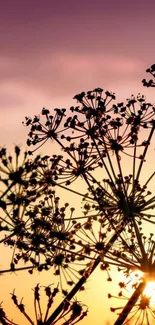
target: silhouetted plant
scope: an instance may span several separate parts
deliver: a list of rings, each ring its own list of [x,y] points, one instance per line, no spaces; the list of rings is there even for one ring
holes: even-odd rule
[[[120,282],[119,284],[120,290],[117,296],[116,295],[108,294],[108,299],[114,298],[121,302],[119,303],[126,301],[127,303],[125,307],[120,306],[116,307],[111,307],[111,312],[116,312],[119,316],[115,324],[120,324],[121,321],[123,321],[123,315],[124,317],[122,310],[128,309],[128,315],[127,319],[122,323],[127,325],[130,321],[132,325],[133,324],[137,324],[146,325],[152,324],[154,323],[155,315],[155,311],[153,298],[144,290],[146,285],[145,279],[143,277],[142,272],[141,275],[137,274],[134,272],[131,273],[135,273],[133,279],[131,276],[131,284],[130,281],[130,275],[127,282]],[[132,295],[132,299],[136,299],[135,304],[132,308],[131,310],[130,306],[131,300],[129,297],[131,294],[131,288],[133,293]],[[141,292],[137,300],[136,294],[138,293]],[[142,291],[143,288],[143,293]]]
[[[47,304],[45,313],[43,313],[41,305],[40,292],[40,287],[38,283],[34,289],[34,310],[35,318],[34,322],[33,319],[29,316],[27,312],[22,298],[20,302],[18,302],[18,299],[15,293],[15,290],[12,294],[12,298],[13,302],[19,310],[27,320],[29,324],[35,325],[45,325],[48,318],[49,313],[53,307],[54,300],[57,295],[59,291],[58,286],[52,289],[51,286],[44,287],[45,294],[47,299]],[[87,316],[87,308],[77,301],[70,302],[70,301],[65,300],[63,306],[61,313],[59,316],[52,324],[72,325],[76,324],[86,316]],[[18,325],[18,324],[11,320],[9,320],[4,311],[1,304],[0,309],[0,318],[1,324],[6,325]]]
[[[53,146],[52,156],[37,156],[33,159],[29,159],[24,168],[17,166],[16,171],[11,168],[13,175],[5,172],[3,167],[0,171],[7,174],[7,180],[2,178],[2,181],[7,187],[1,195],[1,208],[6,216],[1,220],[4,233],[10,230],[13,235],[5,236],[2,241],[13,248],[12,269],[20,262],[28,263],[30,274],[34,269],[45,270],[54,269],[54,274],[60,276],[60,287],[64,295],[64,299],[46,321],[46,325],[54,324],[63,310],[65,302],[69,302],[82,287],[86,281],[98,265],[108,273],[107,281],[111,281],[110,268],[112,264],[128,278],[133,270],[143,271],[143,276],[135,286],[135,290],[118,316],[114,325],[127,324],[132,310],[144,311],[141,320],[138,315],[135,321],[149,324],[147,311],[150,307],[149,301],[143,293],[146,283],[150,277],[154,279],[154,254],[155,246],[152,234],[147,235],[145,231],[146,225],[155,223],[152,211],[155,206],[155,197],[150,190],[150,183],[154,181],[155,172],[150,172],[145,181],[142,181],[142,175],[148,152],[152,143],[155,126],[155,106],[148,102],[139,93],[137,97],[132,95],[126,102],[116,103],[115,94],[96,87],[93,91],[83,92],[73,97],[79,104],[70,108],[70,114],[64,109],[56,109],[53,116],[48,109],[43,108],[41,115],[33,118],[26,117],[25,125],[30,128],[28,136],[27,145],[34,148],[28,151],[30,157],[49,140],[57,146]],[[69,209],[68,202],[61,207],[56,192],[57,187],[81,197],[82,201],[82,214],[78,216],[74,214],[74,208]],[[9,164],[6,165],[5,150],[1,149],[2,163],[7,169],[12,159],[8,158]],[[74,184],[79,179],[84,184],[79,191],[75,189]],[[154,86],[154,82],[143,80],[144,86]],[[154,76],[155,68],[153,64],[148,71]],[[19,223],[18,227],[14,233],[15,222]],[[126,158],[128,165],[128,172],[125,171]],[[17,158],[19,150],[16,146],[15,150]],[[56,154],[59,147],[61,151],[61,155]],[[70,292],[67,285],[73,286]]]
[[[127,100],[127,104],[122,103],[114,104],[109,108],[108,106],[115,97],[107,92],[104,97],[102,88],[93,90],[86,93],[83,92],[74,97],[78,102],[80,106],[71,107],[71,111],[74,115],[67,118],[61,130],[61,136],[54,134],[54,137],[46,133],[46,140],[50,138],[59,144],[64,154],[60,156],[54,155],[50,160],[50,165],[44,175],[48,175],[48,183],[54,186],[61,186],[72,191],[71,185],[79,176],[85,181],[88,188],[88,194],[80,193],[85,202],[85,214],[88,218],[86,223],[82,226],[76,234],[79,238],[78,244],[86,243],[81,252],[90,256],[95,253],[103,270],[107,269],[111,263],[112,264],[129,268],[133,268],[133,261],[134,253],[133,240],[136,240],[136,245],[141,250],[137,252],[137,256],[144,251],[140,233],[139,225],[143,219],[147,222],[152,222],[152,214],[145,212],[154,207],[154,197],[147,188],[148,184],[154,178],[154,172],[149,176],[144,185],[140,185],[140,177],[147,153],[154,131],[154,118],[155,110],[154,106],[146,102],[144,96],[138,95],[136,99],[134,96]],[[40,124],[44,128],[44,123],[41,118],[32,120],[26,117],[26,125],[30,125],[30,131],[27,145],[36,145],[44,140],[39,133]],[[123,154],[127,155],[130,160],[130,173],[124,176],[122,165],[123,158]],[[97,237],[94,231],[94,217],[99,224],[98,231],[99,236]],[[96,169],[102,171],[104,179],[102,184],[101,177],[97,178]],[[46,116],[45,127],[49,117],[50,112],[43,109],[42,114]],[[111,100],[107,103],[108,96]],[[126,256],[127,262],[123,261]],[[129,245],[126,240],[129,238]]]
[[[143,79],[142,82],[144,86],[149,87],[155,87],[155,83],[153,79],[151,79],[148,81],[145,80],[147,79]],[[146,70],[147,73],[150,73],[153,78],[155,77],[155,65],[154,63],[151,67]]]

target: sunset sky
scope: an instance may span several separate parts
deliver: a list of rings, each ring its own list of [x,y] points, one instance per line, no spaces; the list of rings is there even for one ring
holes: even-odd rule
[[[0,9],[0,130],[1,146],[9,147],[10,153],[15,143],[25,148],[27,129],[23,127],[22,122],[25,116],[32,116],[39,113],[43,106],[51,109],[57,107],[69,107],[76,102],[72,99],[75,94],[99,87],[116,93],[118,100],[124,101],[132,94],[144,93],[150,101],[155,102],[154,91],[143,87],[141,80],[147,77],[145,71],[151,64],[155,63],[155,0],[132,0],[128,1],[122,0],[43,0],[13,0],[1,0]],[[110,319],[109,313],[105,314],[106,307],[102,299],[103,291],[98,291],[92,296],[97,283],[91,279],[88,284],[88,292],[79,298],[85,303],[90,302],[90,316],[80,324],[88,325],[96,321],[96,325],[103,325],[106,320]],[[44,275],[40,281],[37,277],[32,280],[29,275],[24,274],[27,284],[22,292],[21,286],[23,279],[21,275],[4,275],[1,279],[2,294],[0,301],[9,302],[11,289],[17,286],[17,293],[21,296],[27,295],[27,286],[31,295],[33,284],[44,281]],[[95,306],[96,296],[100,302]],[[54,281],[49,278],[49,283]]]
[[[67,107],[71,105],[73,96],[80,91],[89,90],[97,86],[107,89],[116,93],[118,99],[124,100],[133,93],[137,94],[139,92],[148,93],[147,89],[143,89],[141,81],[145,76],[145,69],[154,62],[154,18],[155,4],[153,0],[143,1],[134,0],[128,1],[119,0],[99,1],[75,0],[40,1],[42,0],[12,1],[7,0],[1,3],[0,11],[1,27],[0,40],[1,44],[0,51],[0,84],[0,102],[1,124],[0,133],[2,137],[2,145],[12,144],[13,141],[20,144],[25,143],[21,136],[25,131],[21,124],[25,116],[34,113],[38,114],[43,106],[50,108],[57,106]]]

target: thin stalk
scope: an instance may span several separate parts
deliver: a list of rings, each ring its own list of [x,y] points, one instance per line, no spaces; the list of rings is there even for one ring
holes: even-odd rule
[[[52,181],[52,184],[55,186],[57,186],[61,188],[71,192],[85,198],[86,196],[85,195],[74,190],[62,185],[57,183],[54,181]],[[91,200],[93,199],[90,197],[86,197],[89,198]]]
[[[15,185],[15,181],[13,181],[7,188],[5,192],[1,195],[0,200],[4,197],[11,188]]]
[[[101,160],[108,175],[113,185],[114,186],[115,186],[114,182],[111,176],[107,166],[105,162],[103,157],[102,156],[97,144],[96,143],[94,138],[92,138],[92,142],[93,141],[96,148],[98,154]],[[116,177],[111,161],[109,157],[108,150],[107,151],[106,150],[109,162],[113,175],[116,181]],[[104,142],[104,144],[106,148],[106,144]]]
[[[148,261],[147,259],[147,255],[145,251],[144,244],[143,244],[141,235],[138,228],[135,220],[134,219],[133,217],[133,225],[136,235],[139,246],[143,259],[143,260],[147,262]]]
[[[64,306],[65,300],[70,301],[81,288],[85,283],[89,277],[93,272],[99,264],[101,261],[100,257],[98,256],[96,260],[91,264],[91,268],[86,271],[86,272],[80,279],[73,288],[59,305],[48,319],[45,324],[46,325],[51,325],[52,323],[58,316],[61,312]],[[106,254],[110,248],[118,238],[118,235],[115,233],[111,238],[106,246],[105,251]],[[120,230],[121,233],[123,231],[123,227],[121,227]]]
[[[12,237],[17,233],[15,232],[11,233],[13,234],[8,235],[8,236],[3,238],[3,239],[0,240],[0,243],[2,243]]]
[[[135,177],[136,163],[136,151],[137,147],[135,142],[134,146],[134,150],[133,163],[133,175],[132,190],[133,194],[134,193],[135,181]]]
[[[114,232],[117,236],[117,239],[120,238],[125,247],[129,250],[128,251],[132,252],[133,256],[136,258],[139,263],[140,263],[140,259],[138,257],[135,253],[134,250],[129,247],[126,240],[122,237],[121,232],[122,234],[122,230],[124,230],[124,226],[122,225],[115,227],[113,223],[109,218],[108,215],[106,217],[114,231]],[[108,251],[103,252],[106,254],[107,252]],[[112,259],[112,258],[113,257],[109,258]],[[110,263],[109,261],[108,263]],[[131,264],[131,261],[130,262]]]
[[[128,316],[132,309],[135,305],[138,299],[142,293],[146,285],[146,282],[141,282],[135,290],[134,292],[128,301],[126,305],[123,309],[118,318],[114,324],[115,325],[122,325]]]
[[[76,284],[73,288],[64,299],[59,305],[48,319],[45,324],[46,325],[51,325],[61,312],[63,308],[66,301],[70,301],[74,296],[80,289],[83,286],[87,279],[90,275],[96,268],[99,264],[100,262],[100,258],[98,258],[93,264],[93,265],[89,272],[83,276],[81,278]]]
[[[124,182],[123,177],[121,166],[119,156],[117,151],[115,151],[116,158],[118,166],[119,172],[121,177],[121,181],[123,185],[124,192],[126,199],[127,197],[127,195],[125,186]]]
[[[37,266],[28,266],[26,267],[22,267],[11,269],[12,268],[4,270],[0,270],[0,274],[6,273],[19,271],[33,269],[37,268]],[[38,265],[40,266],[44,266],[47,264],[44,263],[42,264]]]
[[[95,183],[103,190],[104,194],[105,194],[111,199],[116,202],[118,201],[113,197],[115,196],[113,196],[101,185],[99,181],[95,181],[97,180],[93,177],[93,174],[92,176],[89,172],[87,173],[94,183]]]
[[[148,184],[155,175],[155,172],[153,172],[145,183],[142,188],[139,192],[139,193],[136,197],[137,200],[141,195],[142,191],[143,193],[143,188],[146,188]]]
[[[76,160],[75,157],[71,154],[69,150],[67,151],[66,150],[65,146],[60,142],[58,138],[55,138],[55,140],[60,146],[63,150],[65,152],[67,152],[67,153],[74,161],[76,164]]]
[[[8,323],[3,323],[3,324],[6,324],[6,325],[19,325],[11,320],[11,321],[6,316],[4,316],[5,317],[5,319],[3,319],[3,322],[5,321],[7,321]],[[2,323],[1,323],[2,324]],[[33,324],[34,325],[34,324]]]
[[[93,140],[94,142],[98,153],[100,157],[106,171],[114,187],[115,187],[115,185],[110,173],[106,164],[103,157],[102,157],[99,149],[98,146],[94,140],[93,138]],[[106,144],[104,138],[103,139],[104,144],[106,151],[106,152],[108,159],[111,169],[113,175],[115,180],[116,180],[116,176],[114,170],[109,154],[108,150],[106,146]]]
[[[36,325],[34,323],[25,311],[22,311],[22,313],[29,322],[31,325]]]
[[[95,190],[93,189],[87,178],[85,174],[83,174],[83,178],[88,186],[88,190],[89,188],[94,197],[99,204],[100,206],[100,203],[98,202],[98,198],[97,198]]]
[[[142,158],[137,172],[136,181],[140,180],[139,179],[139,178],[142,168],[146,154],[150,143],[150,141],[153,135],[155,127],[155,125],[153,125],[151,130],[147,141],[148,143],[145,147],[144,151],[142,156],[144,157]]]

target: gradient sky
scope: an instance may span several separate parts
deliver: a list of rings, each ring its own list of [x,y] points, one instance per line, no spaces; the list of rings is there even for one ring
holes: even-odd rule
[[[19,132],[23,137],[26,133],[21,124],[24,116],[39,112],[43,106],[51,108],[57,106],[71,106],[73,96],[80,91],[89,90],[97,86],[107,89],[116,93],[118,99],[124,100],[133,93],[137,94],[139,91],[147,94],[147,89],[142,89],[141,80],[145,75],[146,68],[154,62],[154,23],[155,1],[135,1],[111,0],[107,1],[67,0],[48,1],[34,0],[21,1],[17,0],[12,1],[7,0],[1,3],[0,14],[0,23],[1,27],[0,38],[0,112],[1,116],[0,133],[2,139],[2,145],[11,145],[13,138],[15,143],[19,142]],[[22,136],[20,136],[20,144],[22,144]]]
[[[18,0],[6,0],[1,2],[0,9],[0,128],[1,146],[6,145],[11,151],[14,144],[25,145],[27,130],[22,125],[25,116],[32,116],[39,113],[44,105],[48,108],[61,107],[68,107],[75,103],[72,99],[75,94],[85,90],[90,90],[96,87],[101,87],[107,90],[115,92],[119,102],[123,101],[133,93],[136,95],[139,92],[147,95],[147,99],[154,102],[154,91],[142,87],[141,80],[146,77],[145,70],[155,62],[155,0],[132,0],[128,1],[120,0],[77,0],[28,0],[24,1]],[[11,275],[12,287],[17,286],[22,282],[22,277]],[[94,322],[96,318],[94,309],[89,319],[81,324],[89,324],[91,318]],[[9,276],[5,276],[7,283],[7,289],[3,287],[7,295],[10,291]],[[89,280],[87,296],[91,294],[91,285],[96,285]],[[102,315],[102,302],[96,311],[98,315]],[[97,325],[104,325],[103,317],[99,316]],[[29,291],[33,285],[29,284]],[[101,293],[97,296],[101,298]]]

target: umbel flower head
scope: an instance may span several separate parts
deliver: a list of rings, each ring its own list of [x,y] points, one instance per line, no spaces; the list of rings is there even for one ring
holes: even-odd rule
[[[103,256],[103,260],[108,262],[110,264],[117,266],[119,271],[123,270],[124,274],[128,276],[133,270],[135,271],[137,270],[145,274],[146,280],[152,281],[155,277],[155,257],[154,259],[155,248],[153,234],[151,233],[148,237],[142,233],[142,228],[137,226],[136,221],[133,227],[128,227],[125,231],[120,234],[118,234],[118,238],[113,246],[114,247],[109,248],[108,252]],[[146,228],[146,223],[145,226]]]
[[[115,104],[107,108],[110,104],[111,100],[110,94],[110,101],[105,105],[107,98],[101,101],[105,103],[101,105],[98,97],[101,97],[102,91],[92,91],[92,98],[89,91],[87,96],[84,94],[75,96],[81,106],[71,108],[73,115],[76,111],[76,115],[68,117],[63,125],[63,119],[60,119],[58,124],[60,131],[52,138],[59,146],[64,155],[58,155],[54,153],[51,159],[51,180],[63,183],[69,185],[79,177],[86,181],[87,177],[92,182],[96,182],[92,175],[97,169],[102,168],[102,173],[114,182],[117,178],[117,174],[121,174],[120,167],[120,161],[123,156],[131,157],[132,164],[135,166],[135,161],[139,159],[139,165],[142,166],[145,160],[146,153],[150,144],[151,139],[154,132],[154,119],[155,111],[154,106],[147,102],[143,96],[138,95],[136,99],[134,96],[127,100],[127,104],[121,103]],[[31,146],[43,145],[44,141],[50,137],[46,133],[44,139],[38,132],[36,136],[36,129],[44,126],[43,121],[42,123],[35,117],[34,121],[26,117],[26,125],[30,127],[31,137],[37,139],[33,142],[28,140],[28,145]],[[98,112],[100,105],[105,107],[98,116]],[[133,177],[135,178],[136,167],[134,167],[134,173]],[[116,163],[119,168],[113,168]],[[68,146],[67,142],[71,143]]]
[[[61,123],[65,115],[65,109],[60,109],[56,108],[55,110],[55,114],[54,116],[50,114],[50,111],[44,108],[43,107],[41,114],[45,118],[45,122],[44,125],[41,121],[40,116],[36,116],[32,119],[27,117],[26,118],[25,126],[30,126],[29,139],[28,137],[27,144],[28,146],[33,145],[39,144],[39,145],[36,150],[42,146],[48,139],[53,139],[57,140],[59,133],[63,133],[63,129],[61,129]]]
[[[41,188],[37,186],[36,179],[36,164],[35,160],[29,159],[26,151],[22,155],[20,148],[17,146],[15,146],[14,151],[14,155],[8,155],[6,148],[1,148],[0,153],[0,218],[0,227],[1,237],[0,242],[4,242],[7,236],[13,238],[13,236],[18,236],[19,233],[23,233],[27,226],[27,218],[23,217],[28,206],[37,200],[42,193]]]
[[[15,237],[6,236],[4,240],[4,244],[12,248],[13,252],[11,263],[12,270],[15,270],[20,262],[24,261],[28,265],[29,271],[31,274],[36,267],[38,271],[47,270],[52,267],[55,275],[60,275],[60,283],[61,289],[64,288],[64,284],[73,285],[77,280],[81,274],[82,270],[89,266],[90,260],[85,254],[85,256],[81,254],[81,245],[75,240],[77,231],[82,225],[73,217],[74,208],[69,208],[68,202],[62,206],[59,204],[59,197],[56,196],[55,191],[48,190],[38,202],[33,203],[26,207],[22,217],[23,226]]]
[[[155,302],[154,300],[149,293],[147,289],[147,283],[143,283],[139,276],[135,273],[135,278],[130,281],[122,282],[119,283],[120,290],[118,294],[119,295],[116,295],[108,294],[108,298],[110,299],[114,298],[113,301],[117,299],[117,305],[116,307],[112,307],[109,309],[113,312],[117,312],[118,318],[115,323],[116,324],[126,324],[124,325],[130,324],[130,323],[134,325],[138,324],[145,325],[153,325],[155,321]],[[126,319],[124,319],[124,312],[126,312],[126,308],[128,308],[128,315]],[[131,310],[130,306],[132,303],[132,299],[135,299],[135,302]],[[138,292],[139,290],[139,296],[138,294],[136,298],[135,292]],[[138,277],[136,280],[136,276]],[[126,303],[125,307],[124,303]],[[119,305],[122,304],[121,306]]]
[[[125,209],[120,207],[115,207],[111,205],[111,201],[109,199],[109,207],[107,202],[105,208],[101,209],[97,206],[86,203],[84,207],[86,211],[87,221],[81,226],[75,236],[79,239],[78,243],[84,243],[83,247],[81,251],[84,254],[90,256],[100,257],[101,269],[104,270],[106,265],[110,266],[111,265],[117,266],[119,271],[123,270],[127,277],[131,271],[138,270],[145,273],[148,278],[155,278],[155,247],[153,233],[148,236],[147,237],[144,231],[148,225],[149,219],[147,214],[145,219],[145,213],[134,207],[135,210],[128,210],[130,206],[126,208],[126,212],[121,210]],[[150,223],[154,224],[153,219]],[[144,203],[140,201],[139,203]]]
[[[143,96],[131,97],[126,103],[111,103],[116,97],[108,92],[104,94],[102,89],[98,88],[92,91],[84,92],[75,96],[79,106],[71,107],[71,115],[64,122],[58,123],[58,132],[49,134],[45,124],[39,120],[26,118],[26,124],[30,126],[28,145],[36,147],[32,153],[51,137],[60,147],[62,155],[57,155],[57,151],[52,152],[53,156],[46,159],[44,164],[38,166],[39,173],[38,184],[45,189],[49,186],[59,186],[83,197],[84,201],[84,216],[87,221],[71,230],[70,239],[72,243],[72,248],[77,255],[81,253],[81,260],[86,257],[96,259],[101,265],[102,270],[109,270],[109,265],[113,265],[128,275],[133,269],[138,269],[146,273],[152,273],[154,269],[154,247],[152,238],[142,235],[142,222],[154,224],[154,217],[153,213],[155,198],[150,189],[150,183],[154,180],[155,172],[149,173],[146,180],[141,183],[143,168],[146,164],[146,157],[151,147],[155,126],[155,107],[147,102]],[[84,181],[88,191],[86,195],[82,186],[78,193],[72,185],[79,178]],[[136,303],[142,292],[142,287],[136,294],[136,299],[132,301],[132,308]],[[57,260],[61,266],[63,259],[61,254]],[[128,172],[124,172],[126,163],[128,167]],[[49,121],[50,129],[53,124]],[[70,256],[73,262],[75,257]]]
[[[130,319],[134,320],[133,324],[137,324],[137,320],[141,321],[140,324],[154,324],[154,320],[151,319],[154,318],[154,307],[152,304],[151,295],[149,298],[146,294],[144,290],[147,284],[147,282],[155,280],[155,260],[154,256],[155,244],[152,233],[148,237],[142,233],[142,227],[138,227],[138,225],[133,220],[134,227],[125,231],[120,234],[117,231],[117,238],[114,245],[108,249],[107,254],[103,254],[103,267],[108,261],[108,265],[113,265],[118,267],[118,271],[123,271],[126,278],[126,282],[120,282],[120,287],[124,290],[127,286],[130,281],[130,279],[133,280],[133,273],[141,274],[141,276],[137,277],[135,283],[131,283],[134,290],[133,294],[126,299],[126,305],[121,307],[111,308],[111,311],[120,311],[118,318],[115,323],[115,325],[123,324],[127,324]],[[125,296],[122,291],[118,293],[118,297],[124,300]],[[113,296],[109,295],[109,299]],[[145,227],[146,229],[146,222]],[[101,268],[102,270],[102,263]]]
[[[150,146],[154,131],[154,117],[155,113],[154,106],[147,102],[143,96],[138,95],[136,99],[134,96],[127,100],[127,104],[120,103],[110,106],[111,100],[116,99],[110,93],[106,93],[104,99],[102,89],[97,89],[91,92],[78,94],[75,98],[79,102],[79,107],[72,107],[70,111],[77,114],[68,118],[62,128],[59,122],[59,128],[65,132],[59,136],[54,136],[53,140],[60,144],[60,148],[64,151],[64,156],[60,155],[53,155],[52,158],[48,157],[42,161],[42,165],[38,165],[40,172],[38,182],[41,186],[58,185],[64,184],[66,188],[75,181],[78,177],[82,178],[88,187],[89,195],[79,194],[89,200],[98,218],[99,222],[108,232],[108,236],[104,235],[104,247],[107,238],[109,243],[109,234],[115,233],[117,237],[123,231],[126,226],[134,229],[132,219],[135,218],[139,221],[143,218],[149,220],[153,216],[149,213],[145,212],[154,208],[154,195],[149,199],[150,192],[148,188],[149,182],[154,178],[154,172],[142,187],[140,184],[140,178],[145,161],[146,155]],[[123,152],[128,157],[131,173],[124,177],[123,166]],[[31,131],[31,137],[36,136],[36,128],[40,127],[40,120],[33,121],[30,119]],[[35,145],[43,140],[38,134],[35,143],[29,143],[29,145]],[[83,227],[89,228],[89,220]],[[119,226],[119,233],[116,234],[116,227]],[[92,250],[87,236],[86,241]],[[103,175],[103,184],[101,180],[101,172]],[[70,136],[65,135],[66,132],[70,132]],[[99,235],[99,242],[101,242],[100,233]],[[70,142],[70,146],[65,142]],[[94,252],[97,253],[96,247]],[[93,230],[93,222],[91,228]],[[108,189],[105,188],[105,183]]]
[[[70,147],[71,149],[75,142],[77,146],[84,144],[87,140],[87,146],[90,152],[96,153],[100,158],[101,162],[107,155],[107,151],[120,152],[131,151],[135,143],[139,146],[144,144],[144,142],[138,142],[138,136],[141,128],[151,127],[153,122],[154,112],[154,107],[149,103],[147,103],[144,97],[139,95],[135,98],[134,96],[127,100],[127,104],[121,103],[110,105],[111,101],[115,99],[114,95],[106,91],[104,99],[102,89],[95,89],[97,90],[87,92],[87,96],[84,92],[74,97],[80,105],[75,107],[71,107],[72,116],[68,117],[63,123],[64,115],[64,109],[56,109],[56,115],[54,118],[48,110],[42,109],[42,115],[46,118],[45,122],[40,120],[41,118],[35,116],[33,119],[26,117],[26,126],[30,126],[30,130],[29,137],[27,141],[28,146],[38,146],[32,152],[40,147],[49,139],[51,139],[60,145],[61,149],[66,152],[74,159]],[[73,143],[68,149],[67,146],[66,141]]]

